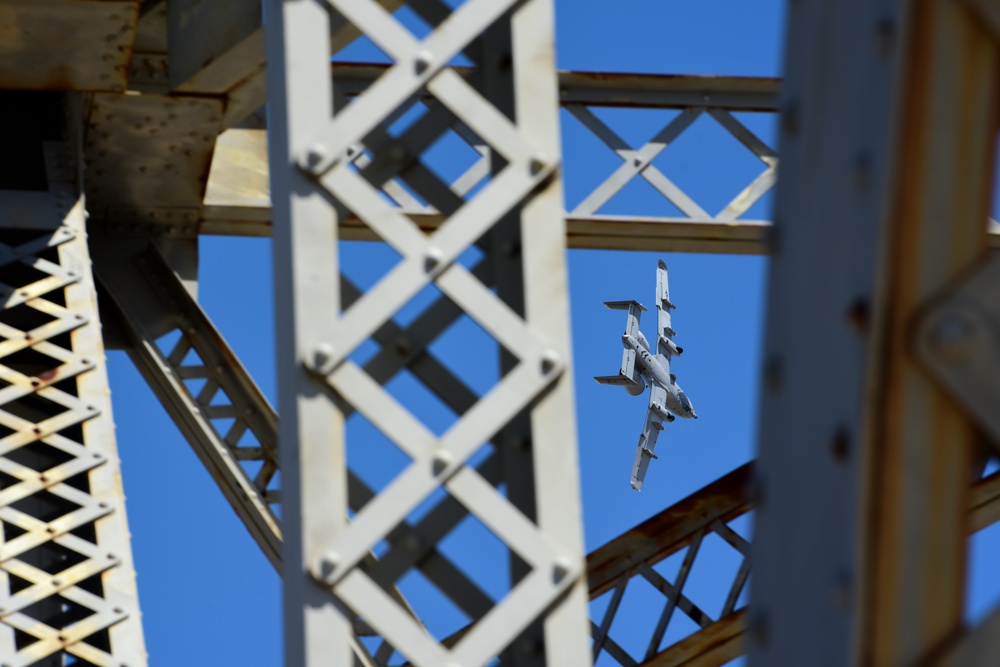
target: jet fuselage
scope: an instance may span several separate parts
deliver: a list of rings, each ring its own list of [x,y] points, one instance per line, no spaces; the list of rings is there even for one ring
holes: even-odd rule
[[[666,405],[662,406],[675,415],[684,418],[698,418],[693,406],[676,381],[663,367],[649,351],[649,344],[644,335],[638,331],[638,338],[627,333],[622,336],[623,345],[636,351],[636,363],[638,372],[647,384],[655,383],[666,389]]]

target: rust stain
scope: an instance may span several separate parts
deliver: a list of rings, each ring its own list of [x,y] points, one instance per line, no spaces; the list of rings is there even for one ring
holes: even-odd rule
[[[750,462],[731,472],[604,545],[587,556],[589,590],[592,599],[610,589],[618,578],[640,562],[652,565],[680,550],[689,543],[694,533],[717,519],[728,521],[749,511],[752,505],[748,487],[755,463]]]
[[[38,374],[34,376],[40,383],[49,384],[55,381],[59,376],[60,368],[55,368]]]

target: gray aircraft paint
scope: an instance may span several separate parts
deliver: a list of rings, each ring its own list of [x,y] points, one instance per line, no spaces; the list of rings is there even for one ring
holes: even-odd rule
[[[648,386],[650,390],[648,407],[643,430],[637,445],[630,485],[637,491],[641,489],[650,459],[657,458],[654,452],[656,440],[663,423],[673,421],[675,417],[698,418],[692,404],[670,371],[671,357],[679,355],[684,351],[671,340],[675,333],[671,327],[670,310],[676,308],[669,299],[667,267],[661,259],[657,264],[656,285],[657,335],[655,356],[651,351],[649,342],[639,329],[640,316],[646,309],[636,301],[621,301],[605,302],[605,306],[613,310],[627,310],[626,330],[622,337],[623,351],[621,370],[617,376],[595,376],[597,383],[622,386],[631,394],[637,396]]]

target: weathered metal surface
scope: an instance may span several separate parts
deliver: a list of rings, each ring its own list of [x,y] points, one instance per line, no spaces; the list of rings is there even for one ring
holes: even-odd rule
[[[746,628],[746,609],[741,609],[717,621],[711,625],[685,638],[648,660],[641,663],[640,667],[719,667],[728,663],[746,652],[744,635]]]
[[[59,0],[4,0],[0,5],[0,88],[46,90],[105,91],[123,92],[126,86],[139,9],[139,0],[115,1]]]
[[[0,278],[4,295],[0,370],[5,386],[0,395],[0,419],[7,434],[0,442],[0,466],[8,480],[0,494],[0,619],[0,660],[9,665],[56,664],[74,660],[100,666],[146,664],[104,360],[104,351],[85,234],[83,200],[75,191],[72,169],[64,181],[50,184],[50,191],[22,196],[18,209],[22,219],[0,230]],[[31,207],[38,213],[31,221]]]
[[[996,54],[960,3],[931,1],[877,6],[864,2],[804,5],[791,13],[782,96],[782,175],[776,198],[777,248],[772,257],[764,356],[759,460],[763,499],[756,518],[751,613],[751,664],[919,664],[928,651],[956,631],[961,621],[968,482],[973,434],[971,425],[937,384],[914,363],[912,326],[919,308],[987,247],[983,231],[995,133]]]
[[[261,3],[255,0],[171,0],[167,3],[169,32],[170,85],[173,90],[183,93],[225,94],[253,75],[264,67],[263,31],[261,23]]]
[[[257,225],[263,235],[270,235],[270,194],[269,175],[266,158],[267,150],[267,139],[265,130],[229,129],[220,134],[217,138],[205,195],[203,217],[200,227],[202,234],[225,233],[227,226]]]
[[[652,565],[685,548],[696,534],[716,521],[728,522],[754,509],[753,488],[758,484],[754,477],[754,462],[749,462],[614,539],[588,555],[588,579],[590,598],[594,599],[616,588],[624,592],[630,579],[638,576],[639,564]],[[741,608],[729,614],[725,609],[720,618],[641,663],[641,667],[692,666],[722,665],[748,651],[744,635],[747,629],[747,611]],[[974,533],[1000,520],[1000,470],[972,484],[967,533]],[[628,664],[629,658],[623,649],[605,636],[615,613],[613,600],[602,625],[599,619],[592,619],[595,628],[604,628],[593,637],[619,664]],[[728,600],[726,610],[734,608]]]
[[[1000,443],[1000,417],[996,410],[996,397],[1000,395],[1000,296],[996,287],[1000,282],[1000,257],[987,257],[958,283],[936,298],[922,315],[917,328],[916,348],[924,364],[947,389],[954,399],[984,431],[993,443]]]
[[[118,214],[127,216],[135,209],[201,207],[216,137],[221,130],[223,102],[212,98],[96,94],[90,107],[85,144],[87,196],[93,214],[102,217]],[[185,222],[193,225],[197,218]]]
[[[916,664],[961,629],[964,615],[968,482],[972,454],[980,439],[975,422],[949,396],[949,392],[919,365],[913,350],[914,326],[926,303],[984,256],[987,244],[981,221],[988,215],[994,188],[996,121],[1000,106],[1000,49],[984,25],[961,4],[932,0],[914,5],[903,41],[906,64],[900,98],[898,151],[885,156],[898,170],[888,210],[889,233],[883,265],[887,278],[879,369],[869,404],[878,439],[872,443],[866,526],[871,537],[869,551],[858,572],[862,660],[874,664]]]
[[[611,589],[619,577],[633,570],[640,563],[652,565],[684,548],[696,532],[707,527],[717,520],[727,522],[749,511],[751,507],[747,486],[752,479],[753,463],[747,463],[628,531],[591,553],[587,557],[589,590],[592,598],[600,595]]]
[[[564,71],[559,73],[560,97],[563,104],[652,108],[667,108],[712,107],[743,111],[776,111],[780,79],[760,77],[701,76]]]

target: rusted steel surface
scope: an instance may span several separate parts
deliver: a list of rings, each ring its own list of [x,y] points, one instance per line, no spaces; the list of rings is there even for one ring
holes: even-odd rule
[[[123,92],[126,87],[140,4],[139,0],[112,1],[52,0],[32,0],[28,2],[0,3],[0,89],[99,91]]]
[[[708,526],[716,520],[728,521],[750,511],[751,504],[747,488],[753,469],[753,462],[749,462],[722,477],[587,555],[588,579],[591,600],[611,589],[618,578],[642,563],[653,565],[686,546],[695,532]]]
[[[780,79],[763,77],[705,76],[562,71],[559,76],[561,102],[594,106],[617,106],[651,108],[706,107],[711,106],[743,111],[776,111]]]
[[[649,660],[641,663],[640,667],[715,667],[723,665],[745,653],[743,637],[746,627],[746,609],[741,609],[669,647]]]
[[[776,111],[780,79],[767,77],[645,74],[575,71],[564,70],[558,73],[561,103],[594,106],[636,107],[649,108],[720,107],[741,111]],[[331,67],[336,87],[349,96],[358,94],[389,68],[385,65],[366,63],[333,63]],[[458,72],[466,76],[471,75],[472,68],[455,68]]]
[[[751,511],[753,506],[749,491],[755,464],[752,460],[592,552],[587,558],[590,598],[595,599],[613,588],[622,575],[633,577],[639,563],[653,565],[687,546],[695,533],[718,519],[725,522]],[[747,651],[742,637],[746,629],[746,607],[716,621],[666,649],[639,667],[712,667],[725,664]],[[969,533],[973,533],[1000,520],[1000,470],[974,483],[971,492],[972,501],[969,511]]]
[[[912,322],[928,301],[968,270],[985,251],[986,239],[979,222],[987,216],[992,195],[998,103],[998,49],[992,34],[960,4],[931,0],[914,4],[906,57],[909,65],[903,85],[898,154],[890,158],[899,166],[898,182],[889,201],[888,295],[884,307],[884,343],[880,346],[881,372],[869,408],[876,417],[877,447],[873,447],[867,527],[871,536],[861,579],[870,583],[860,600],[864,647],[859,660],[873,664],[915,664],[962,628],[966,573],[967,514],[970,505],[968,473],[980,434],[966,412],[918,365],[912,351]]]

